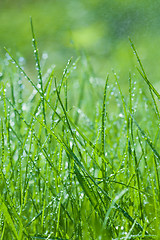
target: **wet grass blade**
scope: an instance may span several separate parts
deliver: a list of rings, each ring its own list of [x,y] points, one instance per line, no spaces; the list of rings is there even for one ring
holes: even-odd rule
[[[106,107],[106,95],[108,83],[109,77],[109,76],[108,74],[106,81],[104,89],[103,99],[102,114],[102,119],[101,134],[101,151],[103,154],[104,156],[105,154],[105,123]],[[105,180],[106,177],[106,163],[103,159],[102,161],[102,175]]]
[[[2,211],[5,217],[5,220],[11,229],[14,235],[17,240],[20,240],[18,236],[18,233],[15,226],[11,216],[8,210],[6,205],[2,199],[0,195],[1,209],[1,213]]]
[[[5,49],[6,51],[14,62],[15,62],[16,65],[24,76],[31,84],[33,87],[39,94],[44,100],[47,104],[54,112],[59,119],[61,119],[60,115],[58,114],[54,108],[46,98],[43,92],[40,91],[40,90],[29,77],[18,63],[12,56],[6,48]]]
[[[114,172],[115,172],[113,168],[107,158],[101,150],[101,149],[98,148],[94,145],[96,144],[91,143],[93,142],[89,140],[83,133],[74,123],[68,115],[69,121],[70,119],[71,124],[76,130],[85,141],[95,152],[98,156],[102,158],[102,160],[106,162],[108,165],[113,171]]]
[[[140,132],[142,136],[148,144],[152,150],[155,155],[158,159],[160,162],[160,155],[154,146],[151,140],[147,135],[141,128],[131,113],[131,116],[133,120]]]
[[[32,39],[34,52],[36,64],[36,68],[38,72],[38,81],[40,86],[40,90],[43,95],[44,95],[43,86],[42,75],[40,63],[39,54],[37,45],[37,41],[35,35],[35,33],[33,27],[32,18],[30,18],[31,27],[32,33]],[[44,98],[42,98],[42,103],[43,113],[44,121],[46,124],[46,116],[45,109]]]
[[[160,100],[160,94],[158,92],[151,83],[148,78],[146,74],[143,66],[138,54],[134,44],[133,45],[133,41],[129,38],[130,43],[134,53],[135,53],[137,60],[141,68],[141,70],[137,68],[137,69],[142,77],[145,81],[149,87],[149,89],[153,91],[159,100]]]

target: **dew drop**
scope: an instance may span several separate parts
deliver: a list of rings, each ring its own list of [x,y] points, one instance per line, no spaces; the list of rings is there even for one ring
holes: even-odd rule
[[[42,57],[45,61],[48,57],[48,54],[47,53],[43,53],[42,56]]]

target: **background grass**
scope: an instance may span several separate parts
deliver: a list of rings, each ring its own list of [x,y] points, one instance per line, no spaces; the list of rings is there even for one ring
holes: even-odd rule
[[[90,26],[88,20],[96,15],[99,20],[103,15],[101,10],[98,16],[99,1],[83,2],[79,6],[77,1],[54,1],[55,18],[61,12],[65,15],[56,23],[64,27],[63,32],[60,27],[54,32],[47,30],[49,25],[42,24],[36,19],[35,24],[39,39],[38,44],[31,21],[31,31],[23,36],[22,40],[32,42],[33,50],[27,50],[29,45],[17,41],[18,37],[14,34],[17,47],[11,44],[12,51],[6,49],[2,51],[0,83],[1,136],[0,161],[0,199],[1,203],[0,212],[0,239],[160,239],[160,231],[159,206],[160,202],[159,181],[159,101],[160,97],[156,80],[152,80],[158,73],[158,68],[149,63],[156,61],[159,53],[154,54],[155,48],[149,46],[151,34],[155,33],[156,39],[152,39],[152,44],[158,42],[158,33],[156,29],[158,22],[158,15],[154,14],[152,28],[145,39],[142,33],[138,41],[138,49],[142,58],[142,62],[133,43],[127,38],[128,32],[138,37],[143,25],[141,21],[137,22],[135,29],[122,31],[128,20],[116,30],[117,24],[126,19],[124,10],[130,19],[133,5],[137,14],[142,11],[142,5],[147,13],[148,1],[141,5],[137,0],[132,4],[127,1],[118,5],[116,1],[109,3],[104,2],[102,6],[113,11],[100,20],[107,18],[108,26],[108,33],[112,33],[106,45],[100,41],[106,38],[106,30],[102,31],[105,36],[100,35],[96,48],[93,42],[100,25]],[[45,6],[48,18],[53,15],[48,12],[53,10],[51,1],[44,5],[42,1],[32,3],[23,1],[12,9],[10,1],[4,1],[1,5],[1,9],[13,12],[13,20],[18,22],[18,13],[23,18],[23,7],[34,7],[34,15],[39,14],[41,9],[45,12]],[[70,15],[65,19],[69,10],[72,4],[79,10],[76,15],[75,28],[71,32],[75,36],[74,47],[68,48],[64,43],[68,29],[64,23],[71,25],[71,19]],[[52,48],[48,41],[47,33],[57,37],[57,56],[56,60],[49,54],[50,60],[46,61],[47,55],[39,52],[38,47],[43,50],[43,45],[50,53]],[[104,63],[106,58],[110,65],[119,64],[120,74],[116,73],[115,69],[110,70],[108,75]],[[78,20],[82,12],[83,6],[87,12],[82,22]],[[25,59],[17,52],[17,48],[24,53]],[[112,51],[107,55],[109,40]],[[24,31],[26,25],[23,23],[20,30]],[[45,31],[42,35],[43,25],[47,26]],[[5,20],[3,32],[7,29]],[[147,68],[147,75],[141,62]],[[53,65],[60,63],[58,69]],[[73,57],[66,61],[68,55]],[[6,42],[7,46],[9,39],[9,33]],[[79,28],[84,30],[78,34]],[[85,23],[89,26],[86,31]],[[80,47],[85,50],[79,52]],[[17,34],[21,32],[16,28]],[[7,15],[3,10],[3,16]],[[149,55],[144,56],[147,51]]]
[[[32,66],[34,61],[31,49],[30,36],[29,15],[33,18],[39,43],[40,53],[40,57],[45,51],[49,56],[48,63],[48,67],[52,64],[57,65],[56,69],[56,73],[60,77],[62,73],[61,70],[65,65],[65,59],[69,59],[71,56],[78,57],[84,50],[89,56],[94,70],[97,76],[105,78],[107,72],[111,72],[112,67],[121,77],[121,84],[124,90],[128,80],[128,70],[133,70],[136,62],[130,49],[128,40],[128,36],[132,37],[137,44],[137,48],[149,75],[158,85],[159,69],[159,60],[160,58],[158,49],[159,45],[160,33],[159,31],[160,27],[159,1],[144,0],[140,1],[131,1],[127,0],[123,1],[113,0],[114,1],[83,0],[79,1],[65,0],[46,0],[25,1],[16,0],[15,1],[5,0],[0,2],[0,30],[1,34],[0,43],[1,54],[5,54],[4,46],[12,50],[14,54],[20,53],[25,59],[30,72],[34,74]]]

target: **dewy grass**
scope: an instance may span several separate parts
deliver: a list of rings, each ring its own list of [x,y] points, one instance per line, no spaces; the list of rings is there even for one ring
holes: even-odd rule
[[[1,100],[0,98],[1,119],[0,130],[1,134],[0,163],[0,235],[1,239],[119,239],[160,239],[160,193],[159,166],[160,162],[159,143],[159,108],[158,104],[159,94],[147,77],[135,47],[131,40],[131,45],[135,53],[140,66],[139,72],[147,84],[149,91],[143,91],[141,82],[136,82],[136,77],[129,74],[128,96],[124,97],[120,81],[115,73],[108,75],[103,89],[97,81],[83,57],[72,63],[72,57],[68,62],[60,80],[56,79],[54,68],[49,69],[46,74],[42,71],[36,38],[31,21],[34,54],[36,59],[37,81],[30,78],[19,60],[17,60],[7,51],[5,59],[1,61],[2,69],[0,84]],[[30,85],[28,96],[25,90],[29,83]]]

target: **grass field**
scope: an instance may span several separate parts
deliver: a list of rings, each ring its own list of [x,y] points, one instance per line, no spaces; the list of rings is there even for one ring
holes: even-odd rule
[[[40,59],[34,29],[31,21],[33,48],[37,73],[36,80],[29,77],[25,70],[25,65],[22,57],[16,58],[6,49],[5,59],[1,59],[0,91],[1,95],[0,103],[1,117],[0,130],[1,134],[0,151],[1,158],[0,163],[0,202],[0,240],[15,239],[19,240],[26,239],[88,239],[96,240],[119,239],[160,239],[160,182],[159,177],[160,165],[159,140],[160,128],[159,121],[160,117],[159,106],[160,95],[147,76],[132,40],[129,41],[138,63],[137,75],[128,72],[127,94],[123,94],[119,77],[114,71],[103,79],[96,77],[89,60],[85,54],[76,59],[69,59],[63,72],[62,77],[57,79],[55,73],[55,67],[45,68],[46,55]]]

